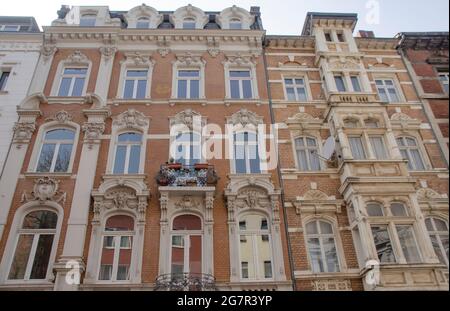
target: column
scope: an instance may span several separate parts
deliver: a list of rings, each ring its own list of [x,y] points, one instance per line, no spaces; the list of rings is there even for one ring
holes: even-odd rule
[[[240,281],[240,264],[239,251],[239,247],[238,240],[239,242],[238,232],[238,228],[236,223],[235,214],[235,204],[236,196],[228,196],[227,199],[228,219],[229,235],[230,257],[230,282],[234,283]]]
[[[15,125],[13,129],[14,133],[12,145],[10,151],[6,160],[2,179],[0,181],[0,240],[1,240],[13,199],[21,170],[23,166],[25,157],[33,134],[36,128],[36,120],[41,114],[39,110],[18,110],[19,120]]]
[[[205,203],[205,230],[204,234],[205,256],[205,261],[204,265],[205,271],[203,272],[210,275],[214,275],[214,249],[213,236],[214,222],[213,218],[214,196],[214,192],[206,192]]]
[[[46,42],[41,50],[41,55],[38,62],[29,90],[28,95],[30,95],[43,92],[45,87],[52,64],[54,55],[57,51],[56,45]]]
[[[106,102],[108,97],[109,86],[113,67],[115,54],[117,50],[115,47],[110,46],[100,47],[101,56],[102,54],[101,59],[99,67],[98,77],[96,83],[95,94],[101,98],[102,102]]]
[[[66,265],[69,262],[77,262],[81,270],[84,270],[85,264],[83,258],[91,199],[91,194],[94,184],[101,140],[101,136],[105,129],[105,120],[110,114],[109,109],[94,109],[83,111],[88,118],[88,122],[84,124],[83,129],[85,133],[85,137],[81,155],[77,177],[70,214],[68,222],[63,252],[55,266],[57,273],[55,284],[55,290],[77,290],[79,284],[67,284],[66,279],[66,275],[72,268]]]

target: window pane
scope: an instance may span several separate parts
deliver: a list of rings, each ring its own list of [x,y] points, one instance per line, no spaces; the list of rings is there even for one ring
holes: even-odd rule
[[[68,170],[72,152],[73,145],[71,144],[61,144],[59,148],[57,159],[55,166],[54,172],[67,172]]]
[[[350,137],[349,140],[350,145],[354,159],[358,160],[362,160],[366,158],[366,157],[362,141],[361,137]]]
[[[127,77],[138,77],[145,78],[147,77],[148,71],[146,70],[128,70],[127,73]]]
[[[112,270],[113,266],[111,265],[104,265],[102,264],[100,268],[100,271],[99,280],[106,281],[111,280],[112,278]]]
[[[136,97],[138,99],[144,99],[146,98],[147,88],[147,81],[145,80],[140,80],[136,83],[138,83]]]
[[[127,134],[123,134],[119,135],[118,141],[121,142],[134,142],[141,143],[142,141],[142,135],[138,133],[125,133]]]
[[[116,152],[115,162],[114,169],[114,174],[124,174],[125,168],[125,164],[127,148],[126,146],[118,146]]]
[[[183,29],[196,29],[196,23],[194,22],[184,22],[183,25]]]
[[[337,89],[339,92],[345,92],[346,90],[345,84],[343,78],[340,76],[335,76],[335,80]]]
[[[449,230],[446,222],[443,221],[439,219],[433,219],[435,224],[436,230],[439,231],[446,231],[448,232]]]
[[[378,255],[378,257],[381,263],[395,263],[396,261],[389,233],[388,232],[387,227],[379,226],[373,226],[372,231],[374,242]]]
[[[293,88],[287,88],[286,91],[287,95],[287,99],[290,101],[296,101],[295,89]]]
[[[252,91],[252,84],[251,80],[244,80],[242,81],[243,85],[243,96],[246,100],[247,99],[253,98]]]
[[[65,68],[64,73],[66,75],[86,75],[87,73],[87,69],[85,68]]]
[[[47,134],[45,136],[45,140],[74,140],[75,136],[75,132],[70,130],[64,129],[57,129],[59,130],[54,130],[47,132]]]
[[[1,91],[5,90],[6,84],[10,74],[10,72],[2,72],[0,79],[0,91]]]
[[[299,96],[299,101],[304,102],[308,101],[307,100],[307,96],[306,89],[304,88],[297,88],[298,98]]]
[[[119,265],[118,267],[117,276],[117,280],[120,281],[125,281],[129,279],[129,266],[127,265]]]
[[[33,241],[34,235],[20,235],[17,245],[16,250],[13,261],[11,267],[8,279],[17,280],[25,278],[25,273],[30,254]]]
[[[178,98],[182,99],[186,99],[187,97],[187,80],[179,80],[178,83]]]
[[[316,221],[312,222],[311,222],[306,225],[306,230],[307,234],[318,234],[317,223]]]
[[[82,96],[83,92],[84,85],[85,79],[83,78],[76,78],[75,81],[72,93],[72,96]]]
[[[199,80],[191,80],[190,83],[190,98],[193,99],[198,99],[199,97]]]
[[[178,76],[181,77],[199,77],[200,75],[199,71],[197,70],[182,70],[178,71]]]
[[[386,92],[384,88],[378,88],[378,91],[380,98],[381,101],[386,103],[389,102],[389,99]]]
[[[141,147],[139,146],[131,146],[131,149],[129,163],[128,174],[139,174],[140,158]]]
[[[417,263],[421,261],[420,256],[414,236],[413,230],[411,226],[397,226],[397,230],[404,257],[408,263]]]
[[[325,272],[324,265],[322,258],[322,256],[320,244],[320,240],[317,238],[311,238],[313,239],[308,239],[308,248],[310,256],[311,262],[312,271],[315,273],[320,273]]]
[[[242,278],[244,279],[248,279],[249,277],[248,262],[241,262],[241,268]]]
[[[288,85],[292,85],[293,83],[293,79],[285,79],[285,84]]]
[[[264,264],[264,275],[266,279],[269,279],[273,277],[272,272],[272,265],[271,261],[265,261]]]
[[[359,78],[355,76],[352,76],[351,79],[354,92],[361,92],[361,87],[359,82]]]
[[[320,224],[320,228],[321,234],[333,234],[333,232],[332,225],[326,222],[322,221],[320,221],[319,224]]]
[[[59,91],[58,96],[66,97],[69,96],[69,92],[72,79],[70,78],[63,78],[61,82],[60,88]]]
[[[415,149],[417,150],[411,150],[411,155],[413,159],[414,165],[416,170],[425,170],[425,167],[421,156],[419,150]]]
[[[230,77],[235,78],[250,78],[250,71],[230,71]]]
[[[382,137],[370,137],[370,141],[372,146],[373,151],[375,155],[376,159],[381,160],[387,159],[387,152]]]
[[[95,17],[82,17],[80,20],[80,26],[87,27],[91,27],[95,26],[96,21]]]
[[[304,150],[299,150],[298,152],[297,150],[297,155],[298,159],[299,167],[301,171],[307,171],[309,170],[308,165],[307,157],[306,155],[306,151]]]
[[[436,255],[439,259],[440,263],[445,264],[446,264],[446,261],[439,242],[440,237],[435,235],[430,235],[431,242]],[[446,248],[448,251],[448,235],[446,238],[444,235],[443,239],[447,241],[447,248]],[[448,261],[448,256],[447,259]]]
[[[42,148],[37,168],[37,172],[50,172],[51,167],[55,150],[56,146],[55,144],[44,144]]]
[[[390,88],[388,91],[389,91],[389,95],[390,95],[391,102],[398,103],[396,102],[400,102],[399,98],[395,89]]]
[[[54,235],[40,235],[38,243],[35,254],[34,262],[32,268],[30,279],[46,279],[47,272],[53,243]]]
[[[313,153],[310,153],[311,169],[313,171],[320,171],[320,161],[317,152]]]
[[[393,215],[394,216],[399,217],[408,216],[408,214],[406,210],[404,205],[400,203],[393,203],[391,206],[391,212]]]
[[[150,21],[143,20],[139,20],[137,23],[136,28],[141,29],[148,29],[150,25],[149,22]]]
[[[23,229],[56,229],[58,217],[56,213],[48,211],[36,211],[28,214],[24,219],[22,226]]]
[[[239,85],[239,81],[235,80],[231,80],[230,82],[231,94],[231,98],[235,99],[239,99],[241,98],[240,93]]]
[[[377,204],[368,204],[366,208],[367,210],[368,215],[372,217],[380,217],[384,216],[383,209],[383,208],[381,205]]]
[[[324,238],[323,241],[323,246],[326,258],[327,270],[327,272],[339,272],[339,267],[336,248],[334,238]]]

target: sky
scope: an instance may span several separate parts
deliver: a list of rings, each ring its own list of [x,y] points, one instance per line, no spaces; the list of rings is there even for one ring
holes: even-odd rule
[[[158,10],[165,11],[175,10],[190,3],[206,11],[220,11],[235,4],[248,10],[253,6],[261,6],[263,24],[268,34],[277,35],[299,35],[302,30],[305,18],[307,12],[333,12],[358,13],[359,21],[356,30],[373,30],[377,37],[392,37],[401,32],[426,31],[449,31],[449,0],[443,0],[310,0],[172,0],[168,1],[150,0],[37,0],[4,0],[0,10],[0,15],[7,16],[34,16],[40,26],[47,26],[58,17],[56,11],[63,5],[108,5],[112,11],[127,11],[136,6],[140,5],[144,2]]]

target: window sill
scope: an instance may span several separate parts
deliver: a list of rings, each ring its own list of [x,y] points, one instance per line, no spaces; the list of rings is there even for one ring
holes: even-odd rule
[[[205,98],[193,99],[184,99],[173,98],[169,99],[169,104],[173,106],[177,104],[200,104],[204,106],[207,104],[207,100]]]
[[[27,178],[46,177],[51,177],[56,178],[54,177],[61,178],[67,178],[67,179],[71,178],[75,179],[76,177],[77,176],[71,173],[42,173],[32,172],[28,172],[22,175]]]
[[[152,100],[150,98],[142,99],[131,99],[115,98],[117,99],[113,99],[110,103],[114,104],[112,105],[129,104],[137,104],[148,105],[152,104]]]
[[[51,96],[47,98],[48,100],[48,104],[84,104],[86,100],[86,98],[84,97],[63,97],[55,96]]]
[[[237,104],[252,104],[261,105],[262,103],[263,102],[259,99],[233,99],[227,98],[223,100],[226,105]]]
[[[320,176],[334,175],[338,174],[338,170],[336,169],[331,170],[311,171],[299,171],[295,169],[281,169],[281,174],[284,175],[302,175],[309,176],[307,175]]]

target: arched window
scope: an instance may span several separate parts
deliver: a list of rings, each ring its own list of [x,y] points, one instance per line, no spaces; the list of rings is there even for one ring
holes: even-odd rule
[[[186,17],[188,18],[184,18],[183,23],[183,29],[196,29],[196,19],[191,17]]]
[[[331,273],[340,271],[335,238],[332,225],[325,221],[318,220],[310,222],[306,226],[306,233],[307,245],[310,258],[312,271],[315,273],[324,273],[326,272]]]
[[[46,132],[42,145],[36,170],[37,172],[56,173],[64,173],[68,172],[71,160],[75,136],[75,131],[67,129],[54,129]]]
[[[201,162],[202,157],[201,154],[201,135],[197,133],[193,132],[189,132],[185,133],[181,133],[176,136],[175,149],[175,163],[181,163],[187,166],[191,165],[195,165],[197,163]]]
[[[442,264],[449,265],[449,228],[448,223],[440,219],[431,217],[425,220],[426,224],[432,243],[434,249],[437,256]]]
[[[416,139],[409,137],[400,137],[396,139],[399,146],[400,151],[404,159],[408,160],[408,166],[410,170],[418,171],[425,170],[425,165],[418,145]]]
[[[80,26],[85,27],[92,27],[96,25],[97,14],[83,14],[80,19]]]
[[[373,129],[375,128],[379,128],[380,126],[379,122],[378,121],[378,120],[371,118],[364,120],[364,122],[366,127],[369,128]]]
[[[55,244],[55,239],[58,217],[56,213],[45,210],[41,210],[32,212],[26,215],[20,228],[12,264],[10,268],[8,280],[46,280],[49,270],[51,253]]]
[[[271,234],[268,219],[264,216],[256,214],[250,214],[240,218],[239,224],[240,246],[241,279],[246,280],[267,280],[273,278],[273,264],[271,238]]]
[[[172,231],[171,271],[172,275],[187,274],[202,274],[202,240],[203,236],[202,229],[202,221],[199,217],[192,215],[183,215],[175,218],[173,222]]]
[[[119,134],[117,144],[115,156],[113,174],[138,174],[140,170],[141,149],[142,145],[142,134],[130,132],[130,133]]]
[[[391,211],[391,214],[396,217],[406,217],[408,216],[408,212],[404,204],[402,203],[392,203],[390,207]]]
[[[318,155],[319,150],[318,145],[316,139],[307,137],[301,137],[296,139],[295,140],[295,145],[298,164],[299,170],[304,171],[320,171],[320,161]]]
[[[132,217],[121,215],[110,217],[106,222],[103,234],[103,245],[100,265],[99,280],[102,281],[126,281],[130,280],[130,272],[134,232],[134,220]]]
[[[229,23],[229,27],[230,29],[239,30],[243,28],[242,25],[242,21],[238,18],[232,18]]]
[[[344,126],[347,128],[358,128],[359,126],[359,121],[355,119],[351,118],[349,118],[344,120]]]
[[[141,29],[149,29],[150,25],[150,19],[146,17],[142,17],[138,19],[136,24],[136,28]]]
[[[234,145],[235,167],[235,174],[260,174],[261,172],[260,159],[258,147],[258,139],[257,134],[250,132],[242,132],[234,134]]]
[[[366,209],[369,217],[383,217],[384,215],[383,206],[377,203],[371,203],[367,204]]]

